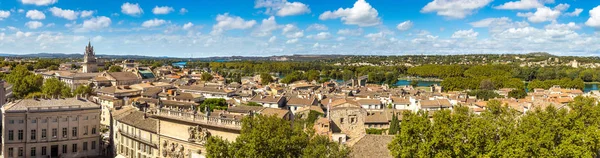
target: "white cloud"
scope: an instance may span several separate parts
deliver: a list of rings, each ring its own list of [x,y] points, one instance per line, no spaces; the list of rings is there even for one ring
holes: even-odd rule
[[[22,0],[20,1],[24,4],[30,4],[40,6],[45,6],[53,4],[58,2],[58,0]]]
[[[266,9],[265,13],[268,14],[280,16],[282,17],[287,16],[299,15],[303,14],[310,13],[310,11],[309,6],[303,3],[299,2],[289,2],[286,0],[256,0],[255,3],[255,8],[266,8]]]
[[[157,18],[149,20],[148,20],[142,23],[142,27],[146,27],[147,28],[160,26],[168,22],[162,19],[155,19]]]
[[[261,25],[255,30],[252,33],[253,36],[262,37],[269,36],[273,33],[272,32],[281,27],[277,24],[277,23],[274,16],[270,16],[269,18],[265,19],[263,19]]]
[[[79,13],[73,10],[63,9],[55,7],[53,7],[49,9],[53,16],[60,17],[69,20],[76,20],[78,17]]]
[[[8,11],[0,10],[0,20],[2,20],[8,18],[10,15],[11,14],[10,11]]]
[[[537,23],[549,21],[556,21],[556,17],[557,19],[559,17],[561,13],[560,10],[554,9],[554,10],[550,8],[546,7],[541,7],[543,8],[537,8],[536,12],[532,13],[533,12],[522,13],[518,13],[517,16],[522,17],[526,17],[530,22]]]
[[[83,22],[82,27],[77,31],[87,31],[100,30],[100,29],[109,27],[112,22],[111,19],[105,16],[101,16],[93,18],[92,18]]]
[[[294,39],[287,40],[286,43],[287,44],[293,44],[298,42],[300,40],[298,38],[294,38]]]
[[[307,38],[311,38],[317,40],[325,40],[331,38],[331,34],[328,32],[321,32],[315,35],[311,35],[307,36]]]
[[[566,24],[554,23],[552,23],[545,26],[545,29],[552,30],[577,30],[581,29],[581,26],[572,22],[570,22]]]
[[[364,31],[362,30],[364,29],[359,28],[357,29],[342,29],[338,30],[337,34],[339,35],[354,36],[358,36],[362,35]]]
[[[590,18],[585,22],[585,25],[599,29],[600,29],[600,5],[596,7],[589,11]]]
[[[26,17],[31,19],[34,20],[42,20],[46,18],[45,14],[43,12],[36,10],[29,10],[28,12],[27,10]]]
[[[183,15],[187,13],[189,11],[185,8],[182,8],[178,11],[180,12],[178,13]]]
[[[286,24],[282,29],[282,34],[286,36],[288,38],[299,38],[304,36],[304,31],[299,29],[296,25],[290,24]]]
[[[15,34],[17,38],[19,38],[28,37],[32,35],[32,33],[30,32],[25,32],[17,31]]]
[[[319,31],[324,31],[328,30],[328,27],[322,24],[313,24],[311,25],[305,30],[310,31],[314,30]]]
[[[544,7],[544,3],[537,0],[521,0],[519,1],[513,1],[507,2],[499,6],[494,7],[495,9],[512,10],[525,10],[537,8]]]
[[[577,17],[578,16],[583,12],[583,9],[579,8],[576,8],[573,12],[567,13],[565,13],[565,16]]]
[[[238,29],[248,29],[252,27],[256,24],[256,20],[251,20],[247,21],[240,17],[236,16],[231,16],[227,13],[223,14],[221,14],[217,15],[216,20],[217,22],[213,27],[211,34],[216,35],[220,34],[225,31],[229,30]]]
[[[339,18],[345,23],[343,24],[352,25],[357,25],[363,27],[369,26],[373,26],[381,24],[381,20],[378,16],[378,11],[374,8],[368,3],[364,0],[359,0],[355,2],[352,8],[340,8],[334,11],[327,11],[321,14],[319,17],[320,20],[336,19]]]
[[[162,14],[169,14],[169,13],[174,11],[175,10],[171,7],[166,6],[158,7],[160,6],[155,6],[155,8],[153,8],[152,12],[157,15]]]
[[[567,10],[570,6],[571,5],[563,3],[561,4],[560,4],[554,7],[554,9],[562,12],[563,11]]]
[[[182,28],[185,30],[187,30],[191,29],[194,25],[193,23],[189,22],[185,24],[184,24]]]
[[[470,30],[461,30],[457,31],[452,34],[451,38],[463,38],[472,39],[477,38],[477,37],[479,33],[474,31],[473,29],[468,29]]]
[[[26,11],[23,9],[18,9],[17,12],[20,13],[24,13]]]
[[[30,21],[26,23],[25,22],[25,26],[26,26],[30,29],[36,29],[43,26],[43,23],[38,21]]]
[[[346,37],[340,37],[336,38],[336,41],[342,41],[346,40]]]
[[[0,41],[3,41],[5,37],[5,33],[3,32],[1,33],[0,34]]]
[[[277,36],[273,36],[269,38],[268,42],[271,43],[275,42],[277,38],[275,37]]]
[[[408,21],[405,21],[399,24],[398,24],[396,28],[401,31],[406,31],[412,28],[413,26],[413,21],[412,23],[409,19]]]
[[[94,13],[94,11],[86,10],[82,11],[81,10],[80,17],[82,18],[91,17]]]
[[[454,19],[462,19],[469,15],[473,14],[477,10],[489,4],[493,0],[434,0],[421,9],[422,14],[423,13],[437,12],[437,15],[443,16]]]
[[[383,32],[380,32],[376,33],[370,33],[364,36],[367,38],[372,39],[370,40],[375,40],[380,39],[385,37],[387,35]]]
[[[133,16],[138,16],[144,13],[142,9],[139,5],[138,3],[133,3],[125,2],[121,7],[121,12],[128,15]]]

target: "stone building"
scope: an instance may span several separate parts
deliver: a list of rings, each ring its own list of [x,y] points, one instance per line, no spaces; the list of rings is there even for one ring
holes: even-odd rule
[[[85,73],[91,73],[98,72],[98,63],[97,65],[94,49],[92,45],[91,47],[91,41],[86,47],[86,49],[84,55],[84,60],[82,66],[82,72]]]
[[[116,116],[115,120],[114,129],[116,130],[113,134],[116,154],[125,157],[150,158],[159,157],[159,146],[158,123],[158,119],[149,118],[146,113],[139,111],[132,110],[120,116]]]
[[[365,128],[365,119],[367,112],[365,109],[361,108],[360,104],[353,100],[344,98],[333,101],[329,104],[328,117],[331,121],[332,139],[337,142],[344,143],[346,142],[351,144],[357,141],[365,135],[366,135]]]
[[[99,117],[100,111],[100,106],[89,101],[77,98],[67,98],[65,99],[26,99],[7,103],[2,109],[3,126],[2,133],[2,152],[4,157],[90,157],[101,156],[100,151],[100,131],[99,133],[100,121]]]

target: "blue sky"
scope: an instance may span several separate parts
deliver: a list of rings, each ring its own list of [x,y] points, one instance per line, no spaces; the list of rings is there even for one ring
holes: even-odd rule
[[[150,0],[128,1],[112,0],[108,1],[74,0],[0,0],[0,53],[21,54],[46,52],[51,53],[83,53],[85,46],[90,39],[98,54],[137,55],[183,57],[232,56],[259,56],[305,54],[403,55],[416,54],[522,53],[542,51],[558,55],[596,56],[600,51],[600,34],[596,32],[600,27],[600,1],[588,0],[326,0],[221,0],[217,1],[199,0]]]

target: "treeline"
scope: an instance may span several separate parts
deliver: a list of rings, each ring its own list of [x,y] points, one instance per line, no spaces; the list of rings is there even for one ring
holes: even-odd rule
[[[2,78],[14,86],[13,87],[12,90],[15,98],[19,99],[23,98],[44,97],[42,96],[51,97],[71,97],[75,95],[80,94],[88,95],[92,94],[92,89],[87,86],[81,86],[77,87],[74,91],[63,82],[55,78],[46,79],[45,83],[42,76],[33,73],[29,71],[25,65],[18,65],[7,75]]]
[[[408,74],[412,76],[427,77],[439,78],[443,79],[451,77],[479,77],[484,76],[488,77],[497,76],[502,76],[510,78],[517,78],[525,81],[542,80],[554,80],[566,78],[572,79],[581,79],[585,82],[600,82],[600,70],[596,69],[576,68],[563,66],[543,67],[521,67],[518,65],[512,64],[510,65],[477,65],[473,66],[457,65],[425,65],[412,67],[407,70]]]
[[[447,110],[435,111],[432,121],[426,111],[416,113],[404,112],[400,130],[388,147],[393,157],[596,157],[600,149],[600,107],[595,99],[591,98],[577,97],[574,102],[569,104],[568,107],[557,109],[553,106],[548,106],[545,110],[539,109],[530,110],[526,114],[522,114],[494,100],[489,102],[486,111],[478,115],[471,113],[467,107],[457,107],[453,111]]]

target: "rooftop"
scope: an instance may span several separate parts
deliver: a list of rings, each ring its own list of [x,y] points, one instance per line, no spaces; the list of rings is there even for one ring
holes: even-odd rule
[[[53,110],[61,111],[63,110],[67,111],[68,110],[80,110],[89,109],[100,108],[100,106],[90,101],[82,99],[72,98],[67,98],[63,99],[26,99],[20,100],[13,102],[7,103],[4,107],[5,111],[8,112],[30,111],[47,110]]]

